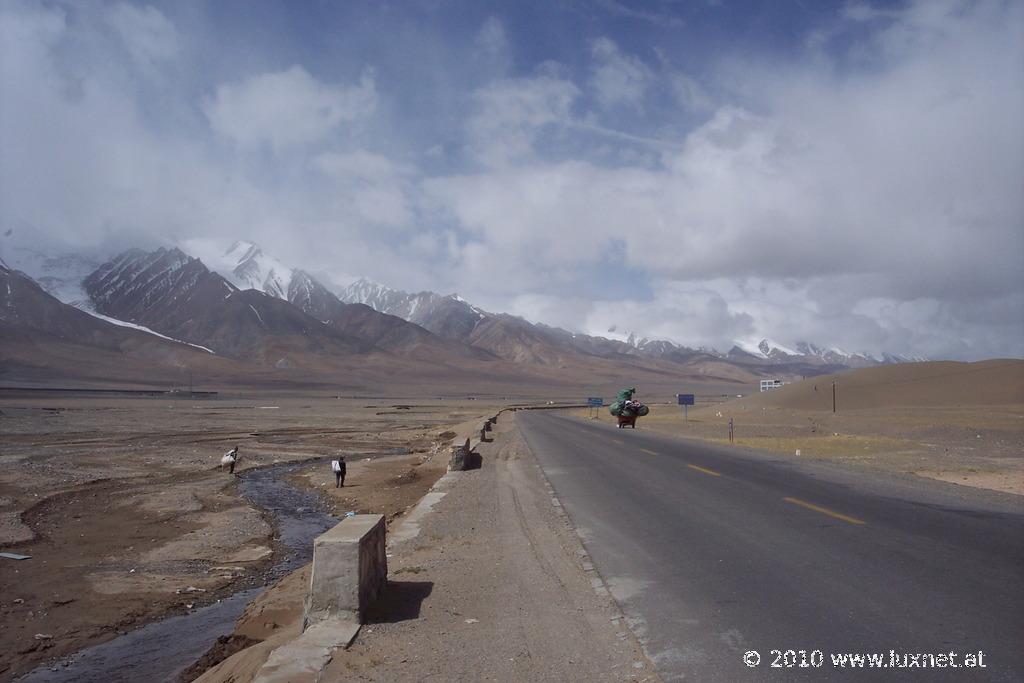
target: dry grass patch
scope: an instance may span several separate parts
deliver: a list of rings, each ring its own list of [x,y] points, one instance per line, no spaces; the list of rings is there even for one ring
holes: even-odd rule
[[[801,459],[826,460],[867,466],[881,471],[909,473],[971,486],[1024,494],[1024,404],[992,405],[896,406],[842,410],[813,410],[767,405],[760,395],[743,399],[692,407],[686,422],[682,408],[674,404],[653,404],[649,415],[638,420],[638,428],[728,445],[729,421],[733,420],[735,445],[795,458],[798,449]],[[606,424],[615,423],[605,407],[597,412],[597,421]],[[575,417],[591,418],[593,413],[584,408],[570,411]]]

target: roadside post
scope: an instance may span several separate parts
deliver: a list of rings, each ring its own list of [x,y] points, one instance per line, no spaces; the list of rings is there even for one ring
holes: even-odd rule
[[[591,419],[599,419],[599,409],[603,406],[604,402],[602,397],[588,397],[587,402],[589,415]]]
[[[729,433],[728,431],[729,442],[732,443],[734,442],[734,427],[733,418],[730,417],[729,420]]]
[[[688,423],[688,405],[695,405],[695,394],[676,394],[678,404],[684,407],[684,420]]]

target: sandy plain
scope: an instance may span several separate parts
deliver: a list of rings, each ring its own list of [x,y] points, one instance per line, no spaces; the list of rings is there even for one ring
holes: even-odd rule
[[[879,471],[920,475],[959,484],[1024,495],[1024,360],[996,360],[973,363],[935,362],[888,366],[807,379],[774,391],[738,397],[698,392],[695,405],[687,408],[638,393],[652,411],[638,422],[638,428],[729,444],[729,421],[733,422],[734,445],[772,452],[786,457],[830,461]],[[614,419],[605,408],[597,411],[575,410],[577,416],[610,422]],[[837,384],[833,413],[832,382]]]
[[[82,394],[61,392],[5,392],[0,398],[0,550],[32,556],[28,561],[0,560],[0,680],[8,680],[29,669],[168,614],[180,613],[263,582],[277,552],[271,520],[236,493],[235,477],[219,467],[220,455],[238,444],[241,456],[236,472],[281,462],[309,461],[309,467],[291,476],[299,483],[324,491],[335,484],[324,459],[342,453],[349,462],[348,487],[325,499],[330,510],[384,513],[391,520],[402,515],[445,470],[447,446],[455,426],[492,410],[484,401],[365,399],[325,396],[221,395],[201,399]]]

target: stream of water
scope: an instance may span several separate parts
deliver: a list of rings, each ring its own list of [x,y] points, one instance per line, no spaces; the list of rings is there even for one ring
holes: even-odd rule
[[[262,587],[242,591],[211,605],[149,624],[104,643],[80,651],[56,666],[39,667],[19,679],[19,683],[49,682],[110,683],[121,681],[172,681],[207,650],[219,636],[231,633],[235,622],[247,604],[281,576],[309,562],[312,556],[314,538],[336,524],[338,520],[322,511],[315,493],[291,486],[285,480],[286,475],[308,465],[311,461],[299,464],[284,464],[242,472],[239,477],[238,489],[241,495],[274,517],[279,539],[285,550],[284,555],[268,574],[267,582]]]

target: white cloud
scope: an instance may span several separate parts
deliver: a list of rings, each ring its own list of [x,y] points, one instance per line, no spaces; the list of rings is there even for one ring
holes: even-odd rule
[[[703,86],[695,79],[684,73],[677,72],[669,75],[669,81],[672,92],[680,106],[685,110],[695,112],[705,112],[714,108],[714,101]]]
[[[897,12],[879,9],[869,4],[860,2],[853,2],[848,4],[843,8],[842,13],[843,17],[856,22],[865,22],[883,18],[893,18],[898,16]]]
[[[353,179],[369,183],[390,181],[399,178],[411,176],[416,170],[413,166],[396,162],[385,156],[364,150],[358,150],[353,152],[346,153],[328,152],[318,155],[314,160],[315,165],[321,170],[337,178],[346,180]]]
[[[237,81],[217,84],[205,72],[184,84],[175,70],[192,58],[198,35],[148,7],[47,5],[0,3],[0,228],[69,245],[207,236],[252,239],[279,258],[314,271],[374,277],[391,286],[461,292],[476,303],[598,333],[613,325],[651,336],[727,348],[731,339],[756,337],[939,356],[1024,355],[1024,196],[1024,85],[1020,3],[913,3],[880,17],[854,7],[801,59],[787,63],[741,53],[705,71],[682,74],[665,59],[654,69],[611,41],[576,45],[590,66],[535,65],[526,77],[492,79],[510,65],[478,57],[492,47],[507,55],[510,37],[496,18],[465,39],[464,54],[482,59],[471,86],[445,83],[443,112],[402,109],[396,94],[409,85],[385,69],[350,83],[313,78],[314,64],[271,73],[244,72],[247,55],[234,55]],[[432,60],[450,46],[425,39],[417,43]],[[620,285],[619,271],[639,281],[639,295]],[[160,80],[125,62],[125,47]],[[149,101],[156,81],[167,108]],[[679,108],[658,118],[674,97]],[[112,25],[126,42],[110,41]]]
[[[347,202],[363,221],[373,224],[397,227],[408,225],[413,221],[414,214],[412,205],[414,190],[411,180],[416,168],[406,164],[397,163],[382,155],[361,150],[348,153],[325,152],[314,158],[314,165],[335,182],[332,194],[337,203]]]
[[[149,131],[141,119],[136,97],[120,87],[118,67],[88,51],[74,55],[74,60],[62,60],[63,51],[75,41],[62,10],[15,4],[0,10],[0,28],[3,34],[3,95],[0,99],[0,216],[3,223],[14,226],[23,239],[31,229],[39,240],[49,239],[68,243],[101,242],[111,235],[144,228],[158,233],[196,202],[191,193],[211,182],[193,144],[176,138],[167,144]]]
[[[596,65],[590,83],[599,102],[606,107],[625,105],[637,108],[641,106],[644,95],[654,79],[652,71],[637,57],[623,53],[615,43],[607,38],[600,38],[592,44],[592,52]]]
[[[534,155],[534,143],[540,130],[549,125],[565,125],[571,121],[571,107],[581,92],[572,82],[554,75],[542,74],[532,78],[498,80],[475,92],[473,97],[475,108],[468,124],[468,133],[475,156],[484,163],[499,166],[530,160]]]
[[[107,20],[118,33],[133,57],[141,64],[150,65],[156,62],[174,57],[179,51],[179,37],[176,27],[157,8],[150,6],[137,6],[120,3],[108,9]]]
[[[984,330],[1003,329],[1003,353],[1021,353],[1024,318],[1018,294],[1024,274],[1024,199],[1019,191],[1024,179],[1024,85],[1019,65],[1024,62],[1019,6],[1004,17],[990,5],[942,13],[915,5],[870,40],[884,46],[885,61],[861,73],[839,75],[830,67],[762,63],[741,65],[728,77],[760,113],[727,104],[689,134],[679,150],[664,154],[661,168],[602,167],[583,161],[544,162],[523,154],[528,162],[476,174],[431,180],[425,186],[481,244],[474,249],[500,251],[507,280],[488,279],[486,267],[462,271],[468,283],[495,296],[502,281],[541,292],[569,271],[580,277],[622,246],[626,265],[659,279],[658,288],[704,282],[728,304],[719,321],[701,306],[715,297],[701,294],[698,316],[691,308],[639,302],[631,309],[654,330],[659,319],[678,318],[678,339],[727,340],[734,321],[751,320],[752,329],[787,342],[805,339],[875,350],[962,354],[971,346],[1000,352],[984,339]],[[966,322],[966,311],[984,302],[999,302],[984,321]],[[751,288],[725,288],[729,281],[758,281],[769,296],[753,296]],[[524,147],[534,143],[535,128],[526,127]],[[519,117],[536,125],[555,117]],[[875,307],[858,304],[868,300],[886,302]],[[821,294],[841,288],[842,296]]]
[[[638,20],[661,26],[680,26],[684,23],[680,18],[668,12],[654,11],[638,8],[636,3],[625,3],[614,0],[599,0],[599,4],[606,10],[613,14],[631,19]]]
[[[683,340],[695,347],[713,347],[728,351],[734,339],[743,338],[756,333],[754,319],[748,314],[730,305],[720,292],[726,282],[676,283],[667,281],[658,283],[655,300],[644,302],[599,300],[594,302],[583,329],[592,335],[607,336],[612,327],[622,334],[631,332],[654,339]]]
[[[214,95],[203,101],[203,109],[213,129],[220,134],[244,146],[269,145],[277,149],[314,142],[322,139],[342,123],[358,121],[373,113],[377,100],[375,81],[372,73],[366,72],[356,85],[333,85],[320,82],[300,66],[296,65],[284,71],[251,76],[237,83],[220,85]]]
[[[500,57],[508,48],[508,43],[506,34],[503,23],[497,18],[492,16],[487,19],[476,36],[475,43],[480,50],[492,57]]]

